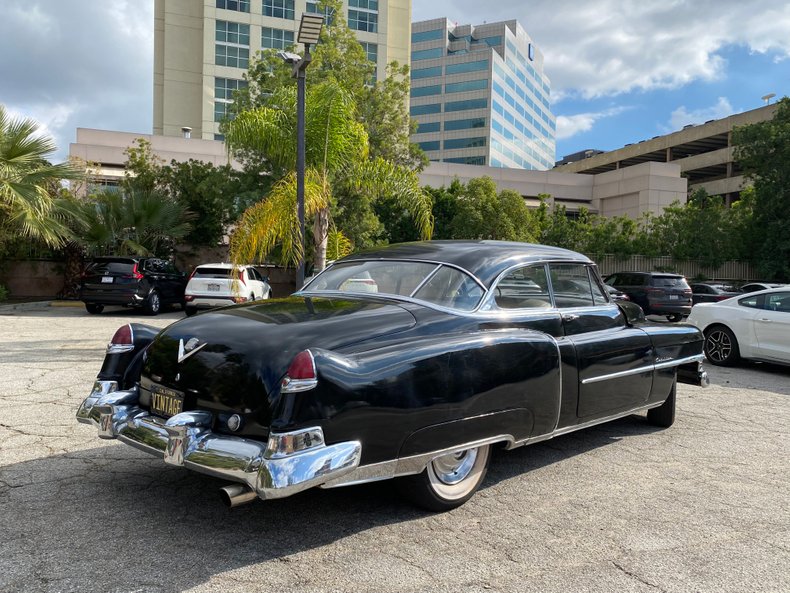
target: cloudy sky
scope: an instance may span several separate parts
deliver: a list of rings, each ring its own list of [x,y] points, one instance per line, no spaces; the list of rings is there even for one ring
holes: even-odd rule
[[[595,0],[588,2],[561,0],[499,0],[493,3],[476,0],[413,0],[414,21],[445,16],[460,23],[476,24],[516,18],[545,54],[545,69],[552,82],[553,110],[558,119],[557,157],[587,148],[612,149],[697,123],[760,107],[765,94],[790,95],[790,3],[778,0]],[[2,0],[0,22],[0,100],[12,113],[36,118],[60,146],[55,160],[65,158],[77,127],[151,133],[152,123],[153,0]]]

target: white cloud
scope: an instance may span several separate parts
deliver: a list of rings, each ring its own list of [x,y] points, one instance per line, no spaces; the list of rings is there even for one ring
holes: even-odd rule
[[[557,122],[556,136],[557,140],[563,140],[584,132],[590,131],[598,120],[617,115],[628,109],[627,107],[616,107],[604,111],[588,113],[582,113],[568,116],[562,115],[557,117]]]
[[[719,97],[717,102],[710,107],[689,111],[685,106],[681,106],[674,110],[671,115],[667,132],[679,130],[686,125],[692,124],[696,125],[712,119],[720,119],[731,115],[736,111],[726,97]]]
[[[431,3],[415,2],[413,8],[414,20],[445,16],[466,23],[476,24],[517,18],[546,57],[545,70],[551,79],[555,98],[572,95],[587,98],[610,96],[634,90],[647,91],[660,88],[677,88],[696,80],[715,80],[725,75],[726,62],[719,53],[729,45],[742,45],[757,53],[775,52],[779,58],[790,56],[790,3],[773,0],[667,0],[660,2],[645,2],[641,0],[600,0],[588,3],[548,0],[501,0],[495,4],[482,4],[477,0],[435,0]]]

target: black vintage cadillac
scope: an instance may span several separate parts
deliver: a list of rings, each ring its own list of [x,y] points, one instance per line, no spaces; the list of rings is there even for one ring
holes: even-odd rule
[[[342,258],[290,297],[227,307],[179,321],[161,331],[135,323],[122,326],[112,338],[95,385],[77,412],[78,421],[98,426],[100,438],[117,439],[178,466],[226,479],[232,483],[220,490],[230,506],[253,500],[285,497],[314,486],[328,488],[396,477],[400,490],[416,504],[440,512],[467,502],[483,481],[493,445],[516,448],[645,410],[651,424],[667,428],[674,423],[677,380],[704,386],[708,379],[701,367],[703,337],[695,326],[647,323],[637,305],[611,301],[593,262],[578,253],[548,246],[490,241],[437,241],[395,245]]]

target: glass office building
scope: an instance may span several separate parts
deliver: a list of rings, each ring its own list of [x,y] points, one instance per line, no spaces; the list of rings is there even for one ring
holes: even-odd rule
[[[411,44],[411,114],[420,124],[411,141],[420,145],[432,161],[484,165],[545,171],[554,167],[556,119],[551,110],[549,81],[543,72],[543,56],[517,21],[513,20],[476,26],[455,24],[445,18],[412,23]]]

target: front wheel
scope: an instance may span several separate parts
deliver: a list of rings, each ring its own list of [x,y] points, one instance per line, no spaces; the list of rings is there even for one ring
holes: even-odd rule
[[[470,499],[482,483],[488,467],[491,451],[491,445],[484,445],[434,458],[421,474],[399,478],[398,485],[401,494],[416,505],[431,511],[441,512],[457,508]]]
[[[103,311],[104,307],[103,305],[99,304],[86,303],[85,306],[88,313],[93,314],[99,314]]]
[[[705,331],[704,351],[706,358],[713,364],[719,366],[730,366],[737,363],[740,357],[738,344],[735,335],[727,328],[723,326],[717,326]]]

